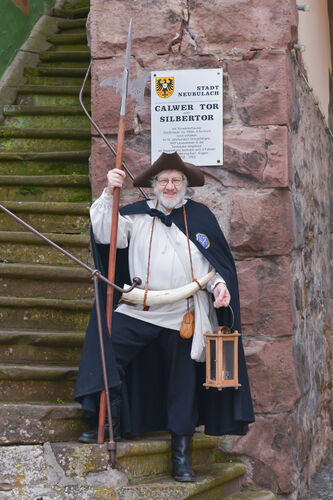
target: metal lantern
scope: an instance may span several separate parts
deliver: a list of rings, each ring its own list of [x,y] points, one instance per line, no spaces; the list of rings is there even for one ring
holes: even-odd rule
[[[206,383],[202,384],[207,388],[214,387],[220,390],[227,387],[232,387],[236,389],[242,385],[238,383],[238,339],[240,335],[236,329],[232,334],[234,319],[233,311],[229,305],[232,315],[232,327],[220,326],[215,329],[213,333],[207,332],[204,334],[206,338]]]

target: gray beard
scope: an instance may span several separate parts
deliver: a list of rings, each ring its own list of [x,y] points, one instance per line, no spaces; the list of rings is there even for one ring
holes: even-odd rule
[[[183,188],[178,194],[173,202],[169,202],[165,201],[163,197],[163,193],[161,193],[157,190],[156,186],[157,185],[153,186],[154,194],[159,204],[163,206],[165,208],[169,210],[173,210],[176,206],[184,201],[186,191],[186,187],[184,184]]]

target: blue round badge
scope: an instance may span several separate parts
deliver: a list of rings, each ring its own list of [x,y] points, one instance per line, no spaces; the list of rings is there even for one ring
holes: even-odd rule
[[[210,246],[210,242],[208,238],[205,234],[201,233],[197,233],[196,236],[196,240],[206,249],[208,249]]]

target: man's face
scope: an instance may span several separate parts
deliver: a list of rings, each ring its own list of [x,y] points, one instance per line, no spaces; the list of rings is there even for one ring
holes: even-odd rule
[[[171,210],[183,200],[185,195],[186,186],[184,181],[185,177],[183,173],[177,170],[165,170],[160,173],[156,177],[153,184],[154,190],[155,195],[160,203],[167,209]]]

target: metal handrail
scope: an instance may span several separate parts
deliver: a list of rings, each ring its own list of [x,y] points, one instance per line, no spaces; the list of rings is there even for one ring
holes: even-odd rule
[[[51,240],[27,223],[21,219],[16,215],[0,203],[0,209],[13,218],[22,225],[39,237],[58,250],[66,256],[78,264],[85,269],[90,272],[92,277],[96,274],[100,277],[98,278],[114,288],[118,291],[122,293],[127,293],[142,283],[141,279],[137,277],[133,277],[133,282],[130,288],[123,289],[102,275],[100,271],[92,268],[70,253]]]
[[[108,416],[110,429],[112,429],[112,419],[108,381],[108,377],[102,330],[102,325],[100,303],[98,281],[101,280],[114,288],[121,293],[127,293],[142,283],[141,279],[134,276],[132,285],[126,290],[120,287],[103,276],[99,270],[92,268],[51,240],[13,213],[0,203],[0,209],[37,236],[91,273],[91,277],[94,283],[94,293],[96,306],[98,330],[102,365],[103,378],[105,390]],[[110,439],[107,446],[110,453],[111,466],[115,466],[115,460],[116,444],[113,439],[113,433],[110,431]]]

